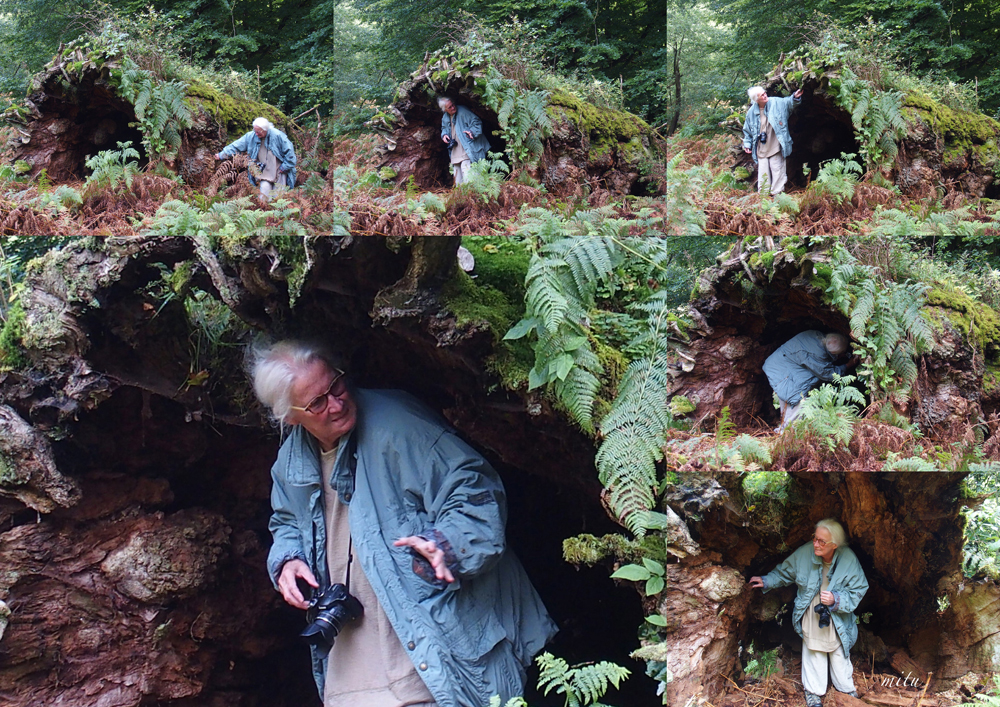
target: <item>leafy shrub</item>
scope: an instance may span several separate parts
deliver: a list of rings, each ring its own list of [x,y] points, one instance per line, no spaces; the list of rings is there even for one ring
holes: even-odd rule
[[[816,179],[810,186],[810,190],[820,197],[828,197],[832,199],[839,205],[853,198],[856,185],[862,174],[861,166],[854,160],[855,154],[841,153],[841,159],[828,160],[821,165],[819,173]]]
[[[850,443],[860,408],[865,407],[865,397],[851,384],[857,379],[853,376],[835,376],[835,382],[839,388],[826,384],[814,390],[803,400],[799,416],[792,426],[799,436],[812,436],[823,441],[831,452],[836,450],[839,445],[845,447]]]
[[[86,180],[83,187],[83,194],[89,196],[101,190],[117,191],[123,182],[127,188],[131,188],[133,179],[139,172],[138,162],[139,152],[131,146],[131,141],[118,142],[118,150],[101,151],[95,156],[86,158],[85,166],[92,171]]]
[[[543,152],[542,139],[552,134],[551,121],[546,110],[548,103],[548,91],[528,90],[514,81],[504,76],[493,65],[488,65],[485,72],[484,101],[497,115],[502,137],[506,143],[506,151],[517,165],[536,162]]]
[[[510,168],[502,159],[499,153],[490,152],[487,157],[472,164],[464,182],[456,187],[456,193],[461,194],[474,194],[480,197],[485,204],[494,201],[499,197],[503,183],[510,172]]]
[[[759,680],[765,680],[776,670],[778,647],[768,651],[757,652],[752,641],[750,645],[747,649],[747,653],[750,658],[745,667],[745,672],[749,675]]]
[[[181,143],[180,130],[191,126],[191,110],[185,101],[187,85],[181,82],[160,80],[151,72],[138,66],[130,57],[124,57],[122,64],[122,70],[117,78],[116,91],[133,105],[137,121],[129,126],[138,127],[143,135],[143,142],[148,156],[152,159],[178,149]]]
[[[628,669],[607,661],[571,667],[562,659],[545,652],[536,658],[540,671],[538,687],[546,696],[552,691],[565,696],[565,707],[585,707],[589,705],[599,706],[599,702],[611,686],[616,687],[631,674]]]
[[[667,190],[666,194],[667,220],[665,226],[665,234],[675,236],[704,236],[704,228],[707,221],[706,214],[696,205],[703,191],[705,183],[710,173],[705,167],[696,167],[683,171],[677,167],[685,154],[681,151],[667,162],[666,177]]]

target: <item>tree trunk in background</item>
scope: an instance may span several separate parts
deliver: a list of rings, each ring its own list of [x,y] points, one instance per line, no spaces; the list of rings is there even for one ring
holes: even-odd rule
[[[679,56],[683,41],[682,39],[680,44],[673,48],[673,74],[675,89],[675,109],[666,133],[668,137],[677,130],[681,108],[681,77],[679,63]]]

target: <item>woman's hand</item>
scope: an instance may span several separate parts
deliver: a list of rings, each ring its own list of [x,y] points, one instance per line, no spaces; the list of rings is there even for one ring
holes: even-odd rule
[[[750,578],[749,585],[752,588],[759,588],[763,589],[764,585],[762,577],[758,576],[755,576]]]
[[[447,135],[443,135],[442,138],[445,144],[449,144],[450,142],[450,137]]]
[[[803,91],[800,87],[800,89],[796,91],[793,95],[793,97],[797,98],[801,98]]]
[[[297,579],[301,578],[314,589],[318,588],[319,584],[307,564],[298,558],[287,561],[283,566],[277,584],[278,588],[286,602],[293,607],[304,610],[309,608],[309,604],[302,595],[297,583]]]
[[[393,546],[398,547],[408,546],[428,560],[433,568],[437,579],[446,581],[450,583],[454,582],[455,578],[445,562],[444,551],[440,549],[434,541],[425,539],[418,536],[409,536],[394,541]]]
[[[751,149],[743,147],[744,151],[747,154],[751,154]]]
[[[828,606],[832,606],[835,602],[834,596],[832,592],[826,591],[822,591],[820,594],[820,602],[824,605]]]

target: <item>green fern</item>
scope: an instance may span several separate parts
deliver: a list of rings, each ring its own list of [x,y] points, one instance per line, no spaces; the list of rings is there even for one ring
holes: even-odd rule
[[[535,163],[541,155],[543,150],[542,138],[552,135],[552,124],[547,112],[548,92],[539,90],[527,91],[510,79],[506,78],[493,65],[486,68],[483,98],[486,105],[497,114],[501,135],[506,143],[506,151],[516,165]]]
[[[191,110],[186,101],[187,84],[175,81],[167,82],[159,80],[153,73],[140,67],[126,56],[122,62],[122,68],[113,81],[118,94],[132,104],[137,120],[129,126],[139,128],[143,135],[143,144],[150,158],[157,158],[176,151],[181,145],[180,130],[191,126]]]
[[[869,170],[879,170],[889,165],[895,158],[898,152],[897,141],[903,138],[906,132],[906,123],[902,112],[903,94],[899,92],[878,91],[867,81],[861,79],[845,67],[841,71],[841,82],[838,94],[838,101],[851,115],[856,134],[861,138],[861,151]]]
[[[838,387],[826,384],[814,390],[803,400],[799,416],[793,426],[796,434],[802,436],[814,436],[823,442],[831,452],[836,450],[838,446],[847,447],[853,437],[854,427],[859,418],[859,410],[865,406],[865,398],[852,384],[856,380],[854,376],[835,376],[834,381]]]
[[[831,159],[822,164],[817,178],[809,187],[810,191],[822,196],[833,199],[838,205],[851,200],[853,197],[856,185],[862,175],[861,166],[854,160],[855,154],[841,153],[841,159]]]
[[[910,458],[888,461],[882,471],[903,472],[938,472],[942,471],[940,466],[924,459],[920,457],[911,457]]]
[[[490,152],[487,157],[472,164],[468,171],[466,180],[456,187],[456,191],[461,194],[471,193],[479,196],[487,204],[495,200],[499,197],[503,183],[510,172],[510,168],[501,158],[502,154]]]
[[[622,666],[606,661],[598,663],[570,667],[564,659],[557,658],[546,652],[535,658],[540,670],[538,687],[546,696],[552,691],[565,696],[565,707],[608,707],[600,701],[612,686],[617,689],[622,681],[628,678],[630,671]]]
[[[132,182],[139,171],[137,160],[140,156],[138,151],[132,147],[131,141],[118,142],[119,150],[102,151],[92,157],[88,156],[85,162],[86,167],[92,171],[86,180],[83,187],[83,194],[88,196],[103,189],[116,191],[123,182],[127,188],[131,188]]]
[[[38,209],[44,209],[54,214],[75,211],[83,202],[82,195],[74,188],[64,184],[59,186],[51,192],[43,191],[34,199],[29,202]]]
[[[887,402],[903,405],[909,398],[910,390],[918,375],[915,357],[930,350],[934,340],[933,330],[921,313],[929,286],[914,282],[898,283],[886,278],[877,267],[860,265],[841,244],[834,248],[830,293],[832,302],[850,319],[856,354],[862,355],[863,365],[857,374],[866,381],[872,400],[880,406]]]

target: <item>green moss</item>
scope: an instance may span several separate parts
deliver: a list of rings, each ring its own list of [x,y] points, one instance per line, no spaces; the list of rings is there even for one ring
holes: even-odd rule
[[[992,155],[991,162],[997,158],[996,140],[1000,133],[1000,122],[979,113],[955,110],[935,100],[926,94],[912,90],[904,98],[904,112],[910,119],[919,118],[944,139],[945,163],[956,161],[955,152],[972,152],[975,146],[982,146],[979,152],[981,156],[988,158]]]
[[[961,331],[963,335],[992,361],[1000,360],[1000,317],[993,309],[972,299],[968,294],[957,289],[947,289],[936,287],[927,292],[927,305],[941,307],[952,323]]]
[[[609,556],[620,561],[627,561],[638,560],[641,556],[641,546],[638,541],[630,540],[620,535],[610,534],[599,537],[589,534],[583,534],[578,536],[568,538],[563,541],[563,556],[565,561],[575,565],[595,565]]]
[[[987,365],[987,369],[983,379],[983,391],[986,396],[991,398],[1000,394],[1000,365],[991,362]]]
[[[19,303],[15,303],[8,311],[6,320],[0,332],[0,368],[15,369],[27,367],[28,363],[22,343],[26,316]]]
[[[591,336],[590,342],[604,372],[601,378],[601,386],[596,396],[593,411],[593,420],[600,420],[610,411],[614,401],[617,396],[620,383],[628,366],[629,361],[620,350]]]
[[[696,406],[687,396],[674,396],[671,401],[670,406],[671,413],[676,417],[680,417],[695,411]]]
[[[253,120],[258,117],[265,117],[279,127],[285,125],[288,119],[281,111],[267,103],[236,98],[220,91],[204,81],[196,80],[190,83],[187,92],[190,101],[201,106],[219,122],[225,126],[231,135],[241,134],[250,130]]]
[[[504,334],[520,319],[523,312],[523,297],[512,301],[503,291],[485,282],[479,284],[466,273],[460,270],[441,288],[441,300],[454,315],[459,326],[485,322],[489,327],[495,341],[494,352],[487,360],[487,365],[498,377],[505,388],[516,389],[527,381],[528,373],[534,364],[534,353],[529,343],[524,339],[513,341],[503,341]],[[477,271],[481,265],[477,261]]]
[[[548,111],[551,118],[558,119],[563,116],[577,126],[581,133],[589,135],[591,144],[599,144],[603,142],[628,142],[639,137],[650,129],[648,124],[640,118],[625,111],[617,111],[599,107],[584,101],[565,91],[557,90],[550,95]]]
[[[17,469],[5,455],[0,454],[0,486],[8,486],[20,485],[26,483],[26,479],[21,477],[17,474]]]
[[[829,264],[823,263],[813,263],[813,276],[810,281],[811,285],[826,292],[832,285],[832,280],[833,268]]]

